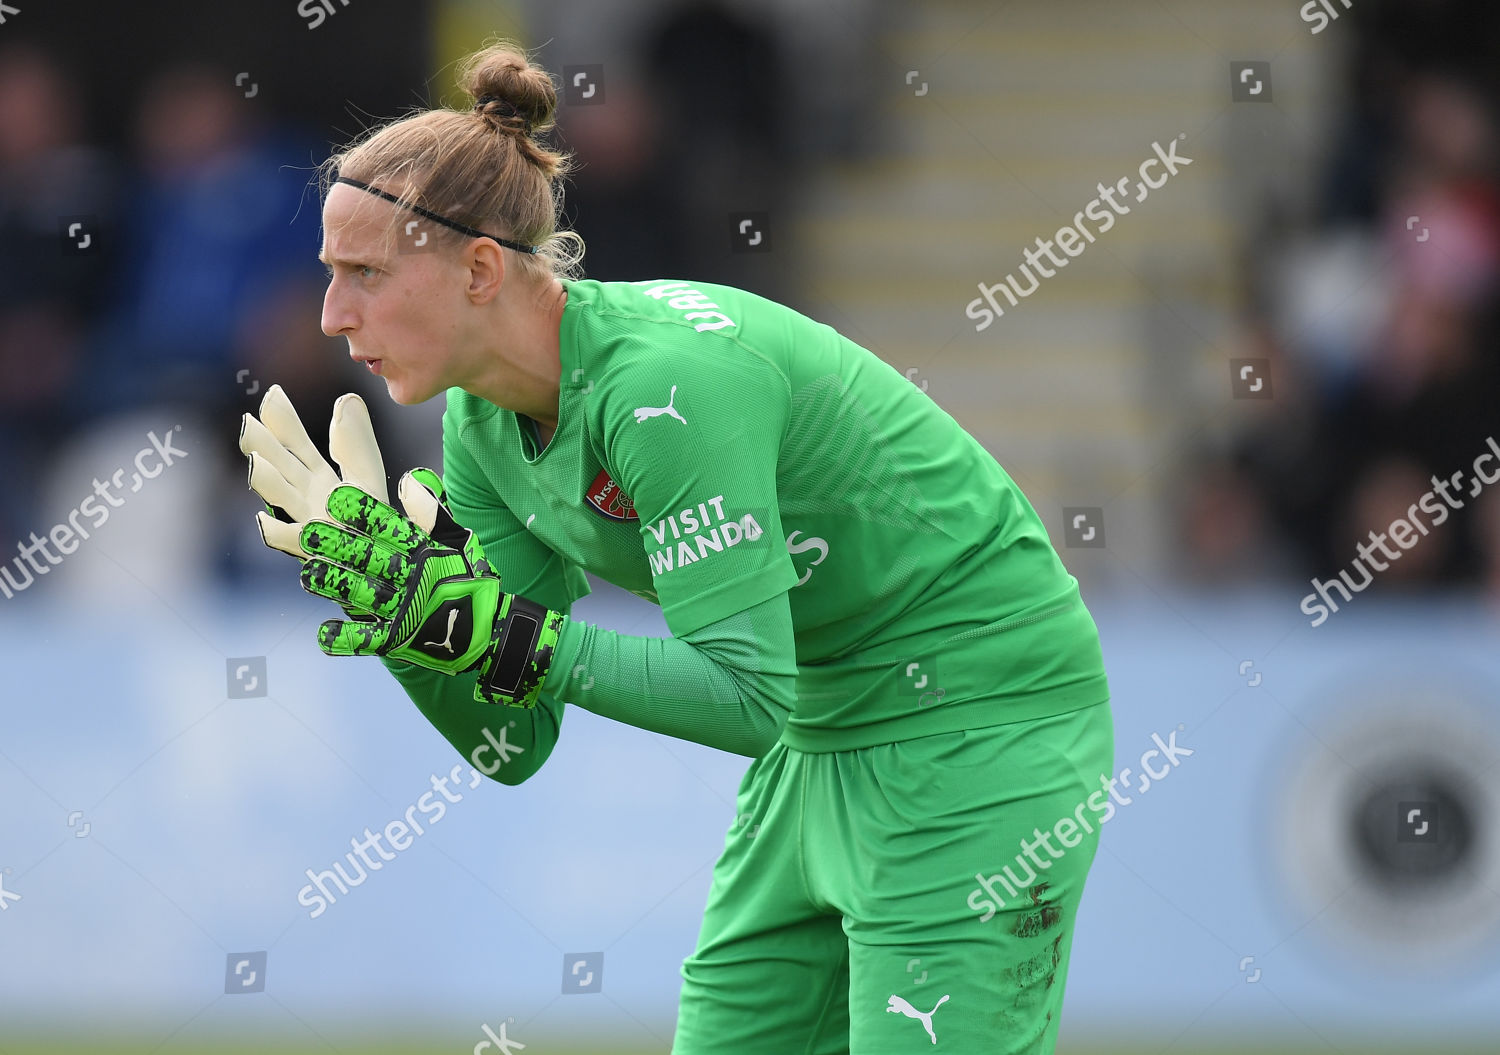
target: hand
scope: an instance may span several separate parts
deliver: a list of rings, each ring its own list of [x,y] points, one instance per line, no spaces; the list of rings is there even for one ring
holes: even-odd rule
[[[351,483],[384,502],[387,498],[385,470],[366,405],[357,394],[349,393],[336,400],[329,428],[329,449],[342,472],[336,473],[314,446],[298,414],[279,385],[272,385],[263,397],[259,420],[248,413],[243,416],[239,442],[240,450],[250,458],[249,485],[266,503],[267,511],[257,514],[257,524],[266,545],[305,560],[310,555],[300,546],[299,535],[305,522],[316,519],[327,520],[326,503],[330,492],[341,483]]]
[[[445,505],[442,481],[431,469],[418,468],[402,476],[398,491],[407,516],[370,494],[348,484],[333,487],[326,504],[330,523],[308,522],[300,529],[299,544],[310,556],[300,576],[307,591],[337,601],[356,618],[327,620],[319,627],[319,647],[328,655],[384,655],[451,675],[478,669],[474,697],[479,702],[534,707],[567,616],[503,590],[474,533],[456,522]]]

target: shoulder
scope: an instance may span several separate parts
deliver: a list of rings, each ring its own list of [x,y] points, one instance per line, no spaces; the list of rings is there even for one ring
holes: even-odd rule
[[[788,308],[737,287],[679,279],[662,278],[628,282],[576,282],[569,285],[570,299],[577,298],[576,321],[596,341],[606,340],[613,335],[647,334],[657,339],[677,337],[684,340],[745,339],[744,319],[751,314],[792,313]]]
[[[596,362],[596,369],[582,379],[586,387],[590,380],[595,381],[588,406],[596,427],[631,417],[640,410],[670,405],[674,397],[679,408],[687,401],[702,408],[713,407],[715,416],[731,422],[752,409],[767,414],[773,406],[790,406],[791,382],[781,365],[754,348],[725,339],[686,344],[642,335],[620,341]]]
[[[771,329],[745,325],[754,312],[790,310],[739,288],[680,279],[654,279],[634,282],[589,282],[570,285],[570,296],[580,296],[573,322],[583,374],[599,384],[625,383],[644,376],[648,385],[663,371],[712,372],[739,360],[757,360],[783,376],[788,372],[785,351],[766,339]]]

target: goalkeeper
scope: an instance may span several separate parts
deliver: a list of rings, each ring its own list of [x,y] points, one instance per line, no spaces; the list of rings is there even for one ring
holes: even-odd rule
[[[363,404],[347,396],[334,415],[332,449],[343,476],[322,462],[278,388],[242,431],[267,543],[303,558],[302,584],[347,609],[318,632],[330,655],[378,655],[426,718],[475,766],[506,785],[527,780],[555,748],[566,705],[752,758],[713,878],[697,947],[683,964],[676,1055],[791,1053],[1052,1052],[1082,888],[1097,846],[1097,827],[1038,869],[1012,900],[981,916],[969,898],[978,877],[1077,808],[1113,770],[1112,724],[1097,628],[1031,504],[982,446],[892,367],[823,324],[737,288],[678,280],[575,281],[580,242],[556,226],[565,157],[538,138],[553,122],[552,79],[511,44],[478,50],[461,68],[473,110],[432,109],[378,128],[327,162],[323,254],[330,276],[321,323],[405,405],[445,394],[442,475],[415,469],[389,499]],[[571,604],[589,592],[585,570],[661,606],[671,638],[633,637],[570,618]]]

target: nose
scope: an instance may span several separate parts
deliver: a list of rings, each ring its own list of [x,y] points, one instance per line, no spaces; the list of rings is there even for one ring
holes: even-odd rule
[[[353,316],[351,309],[347,307],[340,293],[340,285],[337,275],[329,284],[325,294],[321,318],[321,327],[326,336],[346,335],[356,329],[356,321]]]

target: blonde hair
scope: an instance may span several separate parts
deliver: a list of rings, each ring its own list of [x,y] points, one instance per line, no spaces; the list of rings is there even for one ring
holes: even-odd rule
[[[579,274],[584,242],[575,232],[556,229],[562,202],[562,178],[570,169],[571,155],[548,148],[536,135],[553,128],[558,95],[551,77],[514,42],[496,38],[459,62],[457,84],[477,104],[466,111],[443,108],[420,111],[373,129],[319,166],[321,195],[326,196],[336,176],[348,176],[396,196],[403,205],[416,205],[453,221],[539,248],[535,254],[518,253],[506,264],[519,266],[533,278],[573,277]],[[436,223],[431,228],[439,240],[455,247],[470,236]],[[399,209],[385,232],[387,250],[406,219]]]

